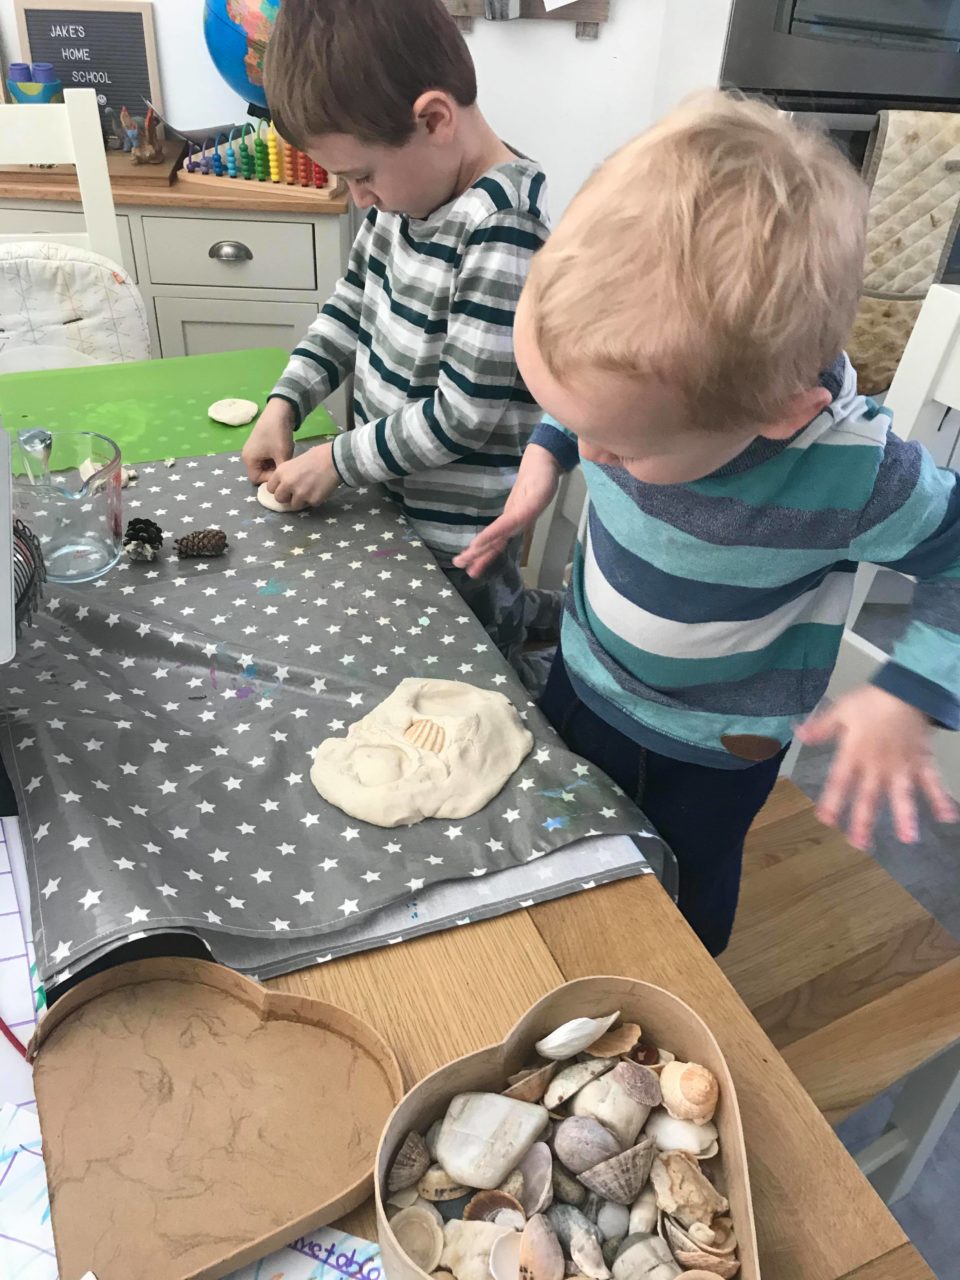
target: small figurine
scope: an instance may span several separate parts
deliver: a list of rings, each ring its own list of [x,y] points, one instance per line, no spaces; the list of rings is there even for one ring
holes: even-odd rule
[[[148,107],[142,126],[138,127],[136,142],[132,149],[132,159],[135,164],[154,164],[163,162],[163,144],[156,115],[152,107]]]

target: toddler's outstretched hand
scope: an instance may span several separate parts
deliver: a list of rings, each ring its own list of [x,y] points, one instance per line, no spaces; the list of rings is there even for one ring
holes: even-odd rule
[[[561,473],[561,468],[550,451],[537,444],[529,444],[525,449],[515,484],[507,500],[502,515],[476,536],[466,549],[452,561],[456,567],[465,569],[470,577],[478,578],[503,551],[512,538],[533,524],[539,516],[549,505],[556,493]]]
[[[240,455],[247,469],[249,479],[255,484],[263,483],[281,464],[293,456],[295,416],[291,405],[282,399],[275,397],[267,402]]]
[[[819,819],[829,826],[839,826],[843,812],[848,809],[847,834],[854,847],[869,849],[879,806],[884,798],[891,809],[896,836],[905,843],[917,842],[916,789],[924,792],[935,818],[940,822],[957,821],[958,812],[943,783],[931,749],[932,726],[921,711],[877,687],[866,685],[840,697],[831,707],[813,714],[797,731],[797,738],[807,746],[837,740],[837,749],[816,811]]]

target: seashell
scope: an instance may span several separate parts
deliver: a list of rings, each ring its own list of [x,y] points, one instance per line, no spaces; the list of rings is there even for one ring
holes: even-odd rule
[[[581,1230],[597,1234],[593,1225],[585,1215],[573,1206],[555,1202],[548,1211],[546,1216],[566,1252],[569,1253],[573,1236],[577,1232]]]
[[[553,1155],[545,1143],[538,1142],[531,1147],[518,1168],[523,1180],[523,1194],[519,1197],[523,1211],[528,1218],[544,1212],[553,1201]]]
[[[581,1173],[580,1180],[591,1190],[595,1191],[606,1199],[625,1206],[632,1205],[647,1181],[656,1153],[656,1149],[651,1139],[645,1137],[641,1142],[624,1152]]]
[[[655,1107],[660,1105],[662,1098],[662,1092],[658,1074],[646,1067],[625,1059],[615,1067],[611,1075],[618,1085],[636,1101],[648,1107]]]
[[[543,1096],[543,1104],[551,1112],[556,1111],[581,1089],[595,1079],[609,1071],[617,1064],[615,1058],[599,1057],[588,1061],[573,1063],[561,1069],[550,1083]]]
[[[563,1060],[571,1058],[585,1050],[610,1028],[620,1015],[618,1011],[608,1016],[600,1018],[576,1018],[566,1023],[538,1042],[535,1047],[540,1056],[553,1060]]]
[[[425,1174],[431,1162],[428,1150],[423,1138],[419,1133],[412,1132],[407,1134],[392,1164],[387,1181],[388,1192],[392,1193],[414,1186]]]
[[[541,1102],[557,1068],[555,1063],[549,1063],[545,1065],[527,1070],[508,1079],[508,1088],[503,1091],[503,1096],[531,1103]],[[545,1102],[549,1111],[553,1109]]]
[[[469,1193],[469,1188],[459,1184],[451,1177],[441,1165],[437,1164],[429,1167],[417,1184],[418,1193],[425,1200],[432,1202],[452,1201],[460,1198]]]
[[[673,1061],[666,1063],[660,1075],[664,1106],[672,1117],[700,1124],[706,1123],[712,1120],[718,1102],[719,1088],[716,1078],[708,1069],[698,1064]]]
[[[634,1061],[641,1065],[645,1065],[658,1074],[662,1071],[663,1067],[669,1062],[675,1061],[675,1055],[669,1051],[641,1041],[631,1056]]]
[[[623,1023],[620,1027],[614,1028],[606,1032],[597,1040],[587,1047],[585,1052],[592,1056],[607,1057],[619,1057],[631,1052],[639,1042],[642,1034],[640,1026],[634,1023]]]
[[[496,1240],[491,1250],[489,1264],[489,1269],[492,1280],[519,1280],[521,1233],[514,1230]]]
[[[495,1244],[502,1236],[515,1234],[511,1229],[488,1222],[475,1221],[469,1222],[456,1219],[446,1222],[443,1230],[444,1246],[440,1262],[441,1267],[452,1272],[456,1280],[489,1280],[489,1268],[491,1252]]]
[[[581,1229],[573,1233],[570,1246],[571,1259],[578,1267],[580,1272],[593,1280],[609,1280],[610,1271],[603,1257],[602,1248],[596,1232]]]
[[[434,1280],[454,1280],[453,1273],[443,1269],[439,1269],[431,1273]]]
[[[519,1252],[519,1280],[564,1280],[564,1258],[560,1243],[549,1222],[541,1213],[530,1218],[522,1234]]]
[[[587,1191],[583,1184],[567,1172],[559,1162],[553,1162],[552,1178],[554,1199],[573,1206],[582,1206],[587,1197]]]
[[[548,1124],[548,1114],[543,1107],[492,1093],[466,1093],[455,1096],[449,1104],[437,1143],[438,1162],[464,1186],[479,1189],[494,1189],[516,1168]]]
[[[731,1280],[740,1270],[739,1260],[734,1257],[719,1258],[695,1249],[674,1251],[675,1260],[684,1268],[684,1275],[689,1280],[689,1268],[694,1268],[696,1274],[704,1275],[714,1280],[718,1277],[722,1280]]]
[[[601,1206],[597,1218],[597,1226],[603,1240],[607,1241],[618,1238],[622,1240],[629,1232],[630,1209],[626,1206],[606,1199]]]
[[[616,1236],[604,1241],[602,1245],[602,1254],[604,1261],[608,1268],[611,1268],[626,1236]]]
[[[693,1223],[688,1230],[672,1219],[664,1216],[661,1234],[665,1236],[678,1261],[687,1266],[703,1269],[725,1277],[733,1276],[739,1268],[739,1261],[735,1258],[737,1240],[729,1219],[717,1219],[722,1224],[720,1238],[723,1242],[717,1245],[718,1231],[701,1223]],[[706,1236],[713,1237],[709,1241]]]
[[[442,1126],[442,1120],[436,1120],[427,1131],[425,1137],[425,1142],[430,1157],[431,1163],[437,1163],[437,1157],[436,1148]]]
[[[408,1259],[423,1271],[432,1272],[439,1264],[444,1245],[443,1229],[428,1211],[415,1207],[402,1209],[391,1221],[391,1228],[398,1243]]]
[[[701,1159],[711,1158],[718,1153],[717,1129],[712,1123],[696,1124],[690,1121],[674,1119],[666,1110],[658,1109],[651,1114],[643,1132],[653,1139],[656,1146],[663,1151],[684,1151]]]
[[[653,1163],[650,1175],[656,1192],[657,1202],[660,1209],[677,1220],[681,1226],[688,1227],[698,1221],[709,1225],[716,1216],[729,1210],[728,1202],[702,1173],[696,1160],[685,1152],[659,1153]]]
[[[442,726],[434,721],[425,718],[413,721],[404,732],[404,738],[412,744],[423,750],[438,754],[443,751],[445,743],[445,732]]]
[[[635,1099],[623,1086],[617,1076],[619,1067],[586,1085],[575,1094],[570,1105],[571,1115],[579,1117],[590,1117],[599,1122],[614,1135],[621,1151],[633,1145],[649,1115],[651,1108]]]
[[[388,1197],[386,1202],[388,1206],[392,1206],[398,1209],[411,1207],[420,1197],[416,1186],[411,1186],[392,1193]]]
[[[613,1280],[674,1280],[681,1275],[681,1269],[674,1259],[666,1242],[657,1235],[634,1234],[626,1238],[613,1265]]]
[[[513,1231],[521,1232],[524,1228],[527,1220],[522,1210],[505,1209],[501,1209],[492,1219],[495,1224],[510,1227]]]
[[[716,1280],[716,1273],[702,1270],[698,1269],[690,1271],[684,1270],[680,1280]]]
[[[526,1220],[522,1206],[514,1197],[500,1190],[485,1190],[477,1192],[467,1203],[463,1213],[464,1220],[494,1221],[498,1213],[504,1210],[513,1210],[521,1215],[521,1229]]]
[[[649,1183],[639,1195],[631,1208],[628,1234],[644,1233],[649,1234],[656,1230],[659,1212],[656,1200],[656,1191]]]
[[[512,1196],[513,1198],[522,1202],[524,1190],[524,1180],[522,1172],[518,1169],[514,1169],[503,1182],[498,1189]]]
[[[621,1145],[611,1131],[594,1118],[577,1116],[568,1118],[561,1122],[554,1136],[554,1149],[559,1160],[571,1173],[580,1174],[620,1153]]]

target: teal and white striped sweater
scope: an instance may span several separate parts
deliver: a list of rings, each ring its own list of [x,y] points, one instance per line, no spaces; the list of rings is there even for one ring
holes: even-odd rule
[[[844,357],[820,379],[835,397],[827,409],[787,443],[758,439],[740,456],[704,480],[673,486],[646,485],[619,468],[583,463],[590,499],[562,624],[562,650],[574,687],[597,714],[636,741],[670,757],[735,769],[777,751],[824,693],[836,660],[856,567],[861,560],[899,570],[918,579],[911,622],[874,683],[919,708],[944,727],[960,728],[960,476],[938,468],[920,444],[900,441],[890,430],[890,415],[856,392],[856,373]],[[548,418],[532,436],[568,469],[579,461],[575,437]]]
[[[547,238],[544,176],[536,165],[521,157],[490,170],[462,194],[423,220],[372,210],[365,219],[352,250],[345,276],[296,350],[273,393],[293,404],[299,423],[349,375],[353,373],[355,429],[336,438],[332,456],[342,480],[349,485],[383,481],[428,546],[447,558],[463,550],[480,529],[501,514],[527,440],[540,415],[517,373],[512,342],[514,315],[532,255]]]

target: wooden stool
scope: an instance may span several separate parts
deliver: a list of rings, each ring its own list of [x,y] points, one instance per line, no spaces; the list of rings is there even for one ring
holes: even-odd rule
[[[718,963],[828,1120],[835,1123],[919,1067],[925,1067],[903,1088],[888,1132],[858,1158],[865,1173],[888,1202],[907,1192],[960,1099],[960,944],[868,855],[853,849],[838,832],[823,827],[815,817],[813,802],[790,781],[780,780],[747,840],[740,910],[730,946]]]

